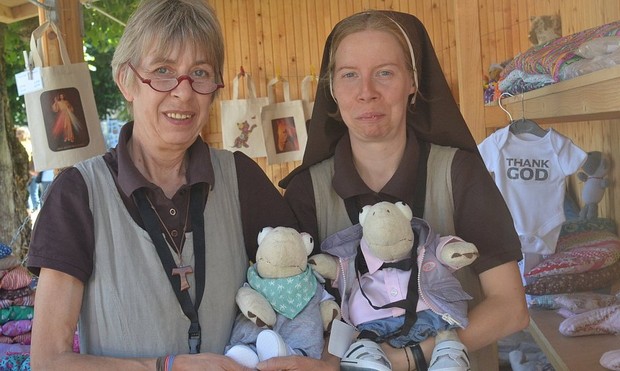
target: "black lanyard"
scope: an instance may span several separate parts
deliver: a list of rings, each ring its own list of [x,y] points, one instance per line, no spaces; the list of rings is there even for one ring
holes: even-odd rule
[[[204,186],[195,184],[191,188],[189,208],[191,216],[195,262],[194,273],[196,288],[195,287],[196,301],[192,303],[188,290],[181,290],[181,276],[172,274],[173,269],[177,267],[170,249],[161,232],[155,212],[150,206],[143,189],[134,192],[138,208],[146,229],[153,242],[161,262],[184,313],[191,322],[188,332],[188,341],[190,354],[200,353],[201,339],[201,329],[197,312],[203,296],[205,284],[205,240],[203,203],[204,199]]]

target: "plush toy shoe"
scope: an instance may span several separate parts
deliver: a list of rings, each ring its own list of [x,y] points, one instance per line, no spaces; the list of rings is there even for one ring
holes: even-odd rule
[[[255,351],[249,346],[240,344],[232,347],[224,354],[231,358],[238,363],[246,367],[254,370],[259,362],[259,358]]]
[[[470,371],[471,369],[470,362],[467,354],[467,350],[463,344],[457,341],[449,340],[445,340],[436,345],[433,351],[431,361],[429,365],[428,371]]]
[[[259,333],[256,342],[256,352],[260,361],[263,361],[275,357],[291,355],[296,353],[287,345],[279,334],[272,330],[264,330]]]
[[[378,344],[370,340],[363,339],[355,342],[351,345],[341,360],[340,366],[341,370],[348,371],[391,371],[391,364]]]

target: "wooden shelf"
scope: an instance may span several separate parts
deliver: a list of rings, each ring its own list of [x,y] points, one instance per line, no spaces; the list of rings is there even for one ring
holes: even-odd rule
[[[600,365],[600,357],[606,352],[612,350],[620,349],[620,342],[618,336],[614,335],[595,335],[575,337],[569,337],[562,335],[559,331],[559,326],[564,318],[552,310],[530,309],[530,324],[529,329],[534,339],[543,351],[556,371],[605,371],[606,369]]]
[[[613,67],[597,71],[528,92],[518,96],[503,99],[502,104],[511,114],[514,120],[522,117],[525,110],[525,117],[536,121],[542,124],[546,123],[611,119],[620,117],[620,66]],[[495,102],[485,107],[485,127],[490,128],[505,126],[510,120]]]

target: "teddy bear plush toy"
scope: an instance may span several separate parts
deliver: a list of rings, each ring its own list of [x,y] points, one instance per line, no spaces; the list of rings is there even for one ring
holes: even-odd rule
[[[314,244],[310,234],[300,233],[294,229],[285,227],[265,227],[259,234],[256,261],[248,270],[246,284],[237,291],[236,300],[240,313],[237,318],[225,354],[246,367],[254,368],[258,362],[274,357],[294,354],[320,358],[324,343],[324,333],[329,327],[333,319],[340,318],[340,310],[333,297],[324,290],[323,281],[308,264],[308,255],[312,252]]]
[[[377,344],[386,341],[396,348],[410,347],[430,336],[435,336],[436,344],[428,370],[470,370],[466,347],[459,341],[455,328],[467,326],[467,300],[471,299],[451,272],[472,263],[478,256],[477,247],[457,237],[435,235],[426,221],[413,217],[411,209],[403,203],[381,202],[371,206],[365,206],[359,216],[359,223],[327,238],[321,245],[323,253],[312,256],[312,263],[323,276],[335,281],[342,296],[341,306],[343,319],[359,331],[357,339],[341,359],[341,370],[373,369],[378,370],[390,370],[391,365]]]
[[[598,217],[598,204],[602,199],[606,188],[610,185],[609,181],[606,177],[610,169],[610,161],[608,156],[599,151],[588,152],[586,161],[582,166],[582,171],[577,174],[578,179],[584,182],[582,193],[582,198],[584,205],[579,214],[580,219],[593,219]]]

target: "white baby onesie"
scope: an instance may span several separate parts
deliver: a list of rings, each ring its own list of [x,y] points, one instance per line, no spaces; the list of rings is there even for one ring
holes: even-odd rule
[[[568,138],[550,128],[543,138],[530,134],[513,134],[507,125],[486,138],[478,147],[488,170],[493,174],[494,179],[510,210],[520,239],[523,253],[550,254],[554,253],[561,226],[565,219],[563,207],[565,192],[565,182],[567,176],[577,172],[586,159],[587,154]]]

